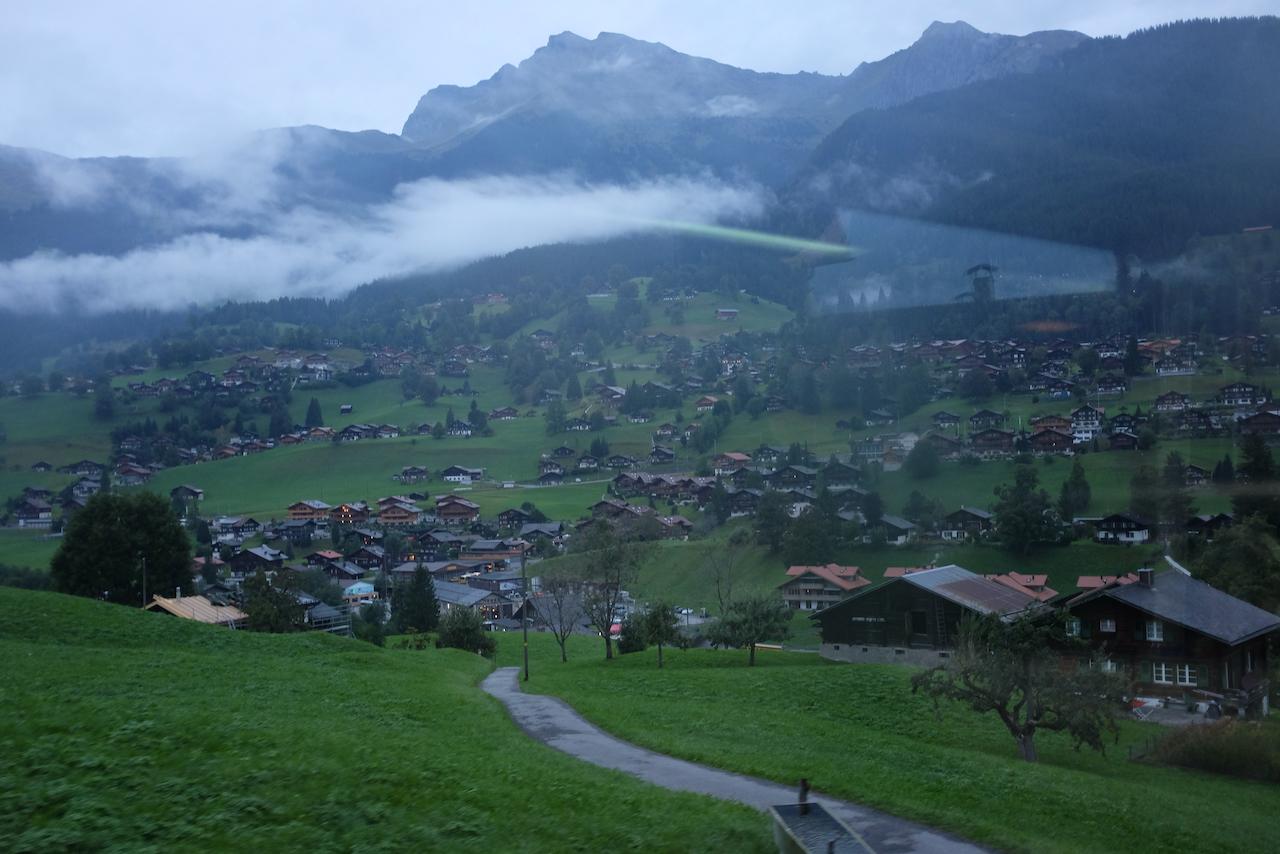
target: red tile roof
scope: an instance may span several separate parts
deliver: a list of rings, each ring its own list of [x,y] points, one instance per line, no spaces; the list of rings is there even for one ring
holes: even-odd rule
[[[815,575],[839,587],[843,590],[853,590],[870,584],[869,579],[862,577],[860,568],[855,566],[842,566],[832,563],[826,565],[814,566],[798,565],[787,568],[787,575],[794,578],[809,574]]]
[[[1121,585],[1126,585],[1138,581],[1138,576],[1133,572],[1120,576],[1080,576],[1077,581],[1077,587],[1081,589],[1089,590],[1112,584]]]

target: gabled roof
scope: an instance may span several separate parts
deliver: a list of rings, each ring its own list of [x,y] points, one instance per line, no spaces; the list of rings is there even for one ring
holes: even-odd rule
[[[971,572],[957,565],[947,565],[902,575],[895,583],[906,583],[935,594],[964,608],[984,614],[994,613],[1004,617],[1013,616],[1037,604],[1034,598]]]
[[[779,586],[787,584],[799,577],[810,574],[817,576],[835,585],[841,589],[847,591],[867,586],[871,583],[867,578],[861,576],[860,568],[855,566],[842,566],[832,563],[825,565],[799,565],[789,567],[786,571],[789,578]]]
[[[215,604],[203,596],[190,596],[169,598],[156,595],[146,608],[163,610],[175,616],[203,623],[227,625],[245,620],[247,615],[235,606]]]
[[[1155,576],[1150,585],[1139,583],[1109,585],[1081,595],[1070,601],[1068,607],[1100,597],[1106,597],[1128,605],[1151,616],[1180,625],[1228,645],[1236,645],[1251,639],[1280,630],[1280,617],[1217,589],[1176,569],[1170,569]]]

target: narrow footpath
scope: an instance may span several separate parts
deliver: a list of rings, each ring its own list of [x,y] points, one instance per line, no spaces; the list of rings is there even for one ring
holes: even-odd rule
[[[675,790],[688,791],[742,803],[762,811],[773,805],[795,803],[797,795],[796,788],[697,764],[647,750],[607,734],[584,719],[570,705],[555,697],[521,692],[518,667],[498,668],[482,682],[482,689],[502,702],[521,729],[532,738],[589,763],[625,772],[652,784]],[[810,800],[820,803],[857,833],[867,854],[889,854],[893,852],[924,852],[928,854],[973,854],[987,849],[928,828],[857,804],[814,794]]]

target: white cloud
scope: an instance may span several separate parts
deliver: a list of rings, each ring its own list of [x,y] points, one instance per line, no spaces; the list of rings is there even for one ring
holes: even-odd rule
[[[763,205],[759,192],[705,180],[669,179],[626,185],[587,185],[568,177],[490,177],[464,181],[423,180],[399,186],[392,201],[343,214],[302,207],[272,213],[273,193],[251,191],[253,171],[232,181],[211,167],[206,180],[224,192],[218,204],[200,214],[215,222],[239,212],[266,213],[256,236],[239,239],[203,232],[183,236],[162,245],[136,249],[122,256],[76,255],[42,252],[0,265],[0,306],[53,312],[72,304],[90,312],[143,307],[178,309],[188,305],[289,296],[336,297],[372,279],[420,270],[441,269],[531,245],[604,239],[640,229],[642,221],[712,222],[723,217],[745,217],[757,214]]]
[[[721,95],[709,99],[706,103],[708,114],[717,117],[740,117],[754,114],[759,111],[758,104],[751,98],[739,95]]]

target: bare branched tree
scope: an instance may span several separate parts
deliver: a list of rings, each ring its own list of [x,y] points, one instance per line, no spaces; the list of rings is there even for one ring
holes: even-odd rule
[[[567,639],[577,627],[583,616],[583,582],[566,568],[558,567],[553,571],[542,576],[540,592],[532,600],[537,615],[550,629],[561,650],[562,662],[567,662]]]
[[[606,659],[613,659],[613,649],[610,631],[627,588],[633,586],[648,548],[645,543],[627,540],[609,523],[601,521],[590,526],[585,533],[577,538],[580,550],[576,562],[583,587],[582,608],[589,622],[601,635],[604,641]]]

